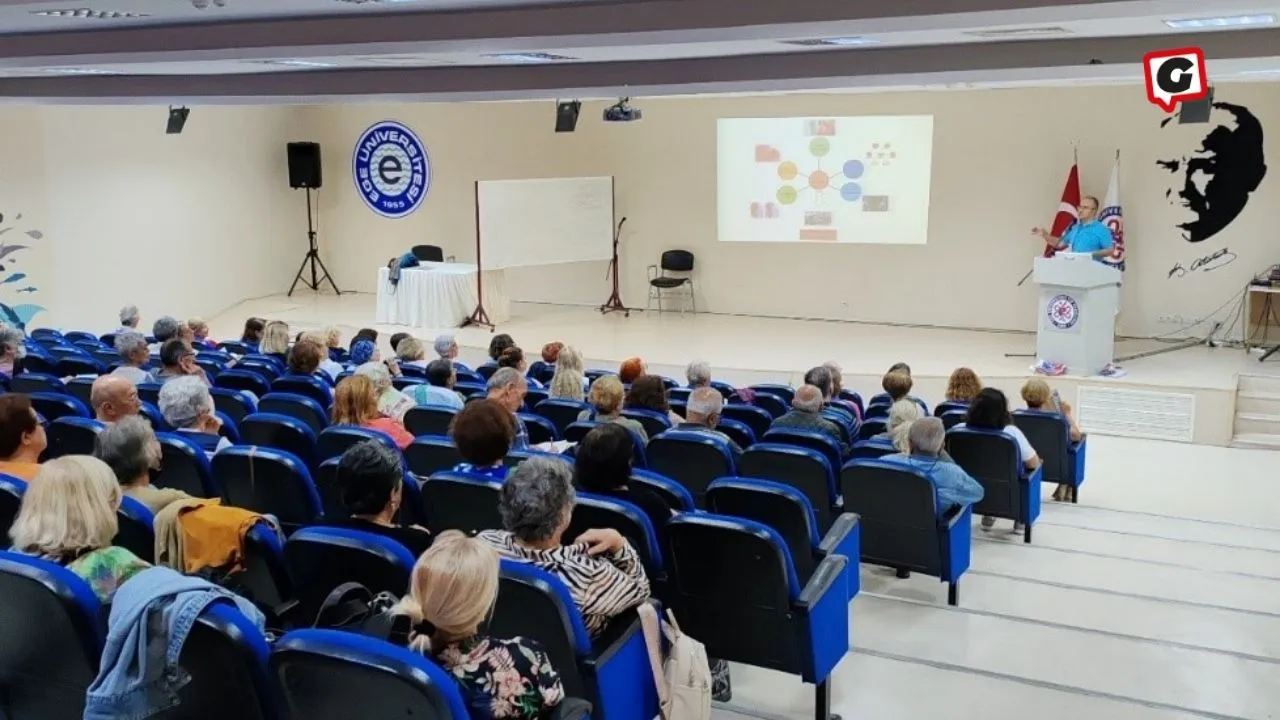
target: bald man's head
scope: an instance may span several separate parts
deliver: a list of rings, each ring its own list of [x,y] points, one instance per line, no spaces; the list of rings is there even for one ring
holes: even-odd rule
[[[136,386],[127,378],[119,375],[108,374],[99,377],[92,385],[90,399],[96,419],[105,423],[112,423],[120,418],[132,415],[137,415],[140,411],[140,402]]]
[[[791,405],[798,410],[816,413],[821,411],[824,403],[823,391],[814,385],[802,385],[796,392]]]

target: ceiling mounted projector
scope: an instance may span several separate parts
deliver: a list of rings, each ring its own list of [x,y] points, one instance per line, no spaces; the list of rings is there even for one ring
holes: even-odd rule
[[[606,108],[603,113],[603,119],[607,122],[630,122],[642,120],[642,111],[638,108],[632,107],[629,103],[629,98],[624,97],[619,99],[618,103]]]

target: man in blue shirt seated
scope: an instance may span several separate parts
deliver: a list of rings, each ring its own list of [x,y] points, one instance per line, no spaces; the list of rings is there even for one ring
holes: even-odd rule
[[[431,406],[462,410],[464,404],[460,395],[453,389],[456,381],[456,372],[451,361],[444,359],[436,359],[427,364],[425,371],[427,383],[408,386],[403,392],[419,406]]]
[[[910,453],[899,453],[886,456],[885,460],[900,462],[922,471],[933,482],[936,492],[936,509],[940,516],[959,506],[976,503],[984,497],[984,488],[957,464],[944,460],[940,457],[945,437],[945,428],[940,418],[924,417],[913,422],[908,429],[908,442]]]
[[[1065,231],[1061,237],[1053,236],[1046,228],[1034,228],[1032,232],[1042,238],[1046,244],[1053,246],[1056,250],[1074,253],[1088,253],[1096,260],[1100,261],[1112,254],[1113,248],[1113,236],[1108,226],[1098,220],[1099,201],[1094,196],[1084,196],[1078,208],[1078,220]]]

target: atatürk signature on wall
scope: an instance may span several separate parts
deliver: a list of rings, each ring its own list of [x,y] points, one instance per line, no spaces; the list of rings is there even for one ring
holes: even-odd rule
[[[1179,262],[1168,271],[1168,278],[1183,277],[1189,273],[1200,271],[1208,272],[1226,266],[1235,260],[1238,256],[1225,247],[1215,252],[1199,258],[1193,261],[1188,269]]]

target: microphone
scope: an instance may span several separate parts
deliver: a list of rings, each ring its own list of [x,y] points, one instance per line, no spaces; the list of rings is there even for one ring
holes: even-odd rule
[[[619,221],[618,225],[618,229],[620,230],[627,220],[627,216],[625,216]]]

